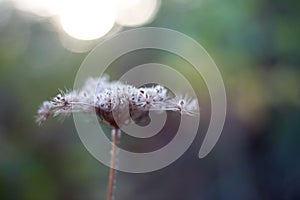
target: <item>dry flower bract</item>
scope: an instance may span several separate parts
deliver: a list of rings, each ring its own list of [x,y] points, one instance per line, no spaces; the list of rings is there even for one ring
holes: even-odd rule
[[[145,87],[137,88],[131,85],[125,84],[119,81],[115,81],[109,82],[109,76],[104,76],[100,78],[88,78],[81,90],[67,91],[66,92],[60,91],[52,100],[43,102],[38,112],[36,119],[37,123],[42,124],[48,117],[67,116],[73,113],[79,112],[86,113],[96,113],[100,120],[117,128],[117,127],[142,120],[144,116],[146,116],[150,110],[157,111],[171,111],[180,112],[181,114],[196,115],[198,114],[198,104],[197,99],[191,99],[187,97],[173,97],[169,93],[167,89],[162,86],[158,85],[150,87]]]

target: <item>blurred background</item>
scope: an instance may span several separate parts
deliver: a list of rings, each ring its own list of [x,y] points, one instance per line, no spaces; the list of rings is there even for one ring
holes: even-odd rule
[[[263,199],[300,199],[300,68],[300,11],[300,1],[258,0],[123,0],[113,1],[77,0],[0,0],[0,195],[0,199],[33,200],[57,200],[105,199],[106,195],[109,169],[91,156],[80,141],[71,118],[62,123],[51,119],[42,127],[37,126],[34,117],[40,104],[56,94],[59,88],[72,88],[74,79],[82,61],[95,45],[121,31],[143,26],[164,27],[179,31],[191,37],[204,46],[218,66],[224,80],[228,99],[228,111],[225,126],[219,141],[211,153],[203,159],[198,159],[197,154],[209,123],[210,113],[210,102],[205,83],[198,93],[201,110],[201,119],[199,132],[193,144],[183,156],[171,165],[161,170],[145,174],[118,173],[115,199],[163,200],[170,199],[174,200]],[[147,50],[133,53],[117,60],[108,71],[112,78],[122,75],[118,66],[155,62],[164,63],[181,71],[195,85],[197,79],[188,63],[171,54]],[[152,146],[124,137],[122,144],[135,151],[147,151]],[[154,148],[168,142],[173,133],[167,129],[151,142]]]

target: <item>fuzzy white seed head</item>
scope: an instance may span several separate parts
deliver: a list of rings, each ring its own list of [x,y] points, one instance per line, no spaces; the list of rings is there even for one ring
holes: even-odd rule
[[[168,90],[162,86],[158,85],[151,87],[145,87],[137,88],[131,85],[128,85],[118,81],[109,82],[108,76],[104,76],[100,78],[89,78],[84,85],[81,90],[67,91],[65,92],[61,91],[50,101],[45,101],[38,111],[36,121],[41,125],[48,117],[63,116],[78,112],[89,113],[96,113],[102,121],[116,127],[117,126],[123,125],[134,122],[133,118],[137,116],[138,120],[144,114],[140,114],[150,110],[163,111],[172,111],[179,112],[182,114],[194,115],[198,113],[198,104],[197,99],[192,99],[179,97],[173,98],[168,95]],[[119,113],[116,117],[113,113]]]

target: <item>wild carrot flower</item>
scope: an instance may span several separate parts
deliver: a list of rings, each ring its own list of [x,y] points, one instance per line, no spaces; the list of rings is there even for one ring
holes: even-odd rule
[[[113,81],[109,82],[108,76],[104,76],[100,78],[89,78],[85,83],[81,89],[70,91],[62,91],[49,101],[44,101],[38,111],[36,118],[37,123],[41,124],[46,121],[49,117],[63,116],[64,117],[76,112],[85,113],[96,114],[100,121],[104,122],[112,126],[112,140],[113,142],[111,154],[111,165],[109,177],[108,191],[107,200],[112,200],[114,196],[114,188],[116,171],[115,170],[117,159],[117,150],[116,146],[120,131],[119,127],[128,124],[141,122],[145,119],[148,119],[148,115],[149,111],[155,111],[159,112],[164,111],[171,111],[180,112],[181,114],[194,115],[198,115],[198,104],[197,99],[193,99],[186,97],[172,95],[167,89],[160,85],[149,87],[142,87],[138,88],[134,86],[123,83],[119,81]]]
[[[68,91],[62,91],[49,101],[44,101],[38,111],[36,119],[37,123],[41,124],[50,117],[65,116],[78,112],[91,114],[96,113],[100,120],[116,128],[120,126],[136,122],[146,117],[149,111],[171,111],[180,112],[181,114],[196,115],[198,112],[198,104],[197,99],[191,99],[187,97],[173,97],[167,89],[160,85],[149,87],[143,87],[137,88],[131,85],[125,84],[119,81],[113,81],[109,82],[109,76],[104,76],[100,78],[89,78],[80,90]]]

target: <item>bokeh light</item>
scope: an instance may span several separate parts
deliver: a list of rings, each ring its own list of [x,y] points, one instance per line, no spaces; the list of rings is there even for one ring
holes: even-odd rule
[[[61,25],[66,33],[75,38],[83,40],[91,40],[96,39],[103,36],[110,31],[113,26],[115,22],[116,14],[116,9],[115,5],[113,1],[105,0],[80,0],[76,1],[70,1],[66,3],[63,10],[60,14]]]
[[[75,53],[83,53],[91,51],[94,47],[102,41],[113,36],[114,35],[122,29],[122,26],[115,25],[106,35],[100,38],[93,40],[81,40],[71,37],[66,33],[64,32],[60,32],[59,35],[59,39],[63,47],[68,50]]]
[[[74,1],[70,0],[10,0],[16,8],[25,12],[32,13],[37,16],[41,17],[45,17],[53,19],[60,19],[54,21],[63,28],[56,31],[63,31],[73,38],[80,40],[94,40],[102,37],[112,30],[113,26],[116,24],[120,26],[133,27],[141,26],[151,22],[158,12],[161,2],[160,0],[84,0],[78,0]]]
[[[116,21],[119,24],[123,26],[133,26],[131,27],[139,26],[143,25],[152,21],[154,18],[160,6],[160,0],[116,0],[117,3],[118,13]]]
[[[63,4],[64,1],[56,0],[12,0],[16,8],[27,12],[33,13],[39,16],[46,17],[52,16],[57,14],[61,11]]]

